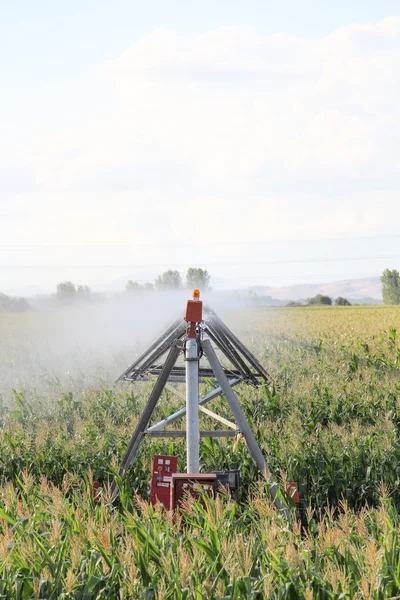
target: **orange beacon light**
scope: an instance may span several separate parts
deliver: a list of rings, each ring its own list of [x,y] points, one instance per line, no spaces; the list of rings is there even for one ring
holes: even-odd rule
[[[193,299],[187,301],[186,311],[185,318],[184,316],[185,321],[191,324],[191,333],[190,337],[195,337],[194,333],[195,331],[195,324],[199,323],[203,320],[202,313],[202,303],[200,300],[200,291],[197,289],[193,289]]]

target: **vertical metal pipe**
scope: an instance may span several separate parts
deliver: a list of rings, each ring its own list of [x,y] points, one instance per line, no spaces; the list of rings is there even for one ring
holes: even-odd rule
[[[199,368],[198,345],[196,338],[188,338],[186,342],[185,349],[186,385],[186,430],[187,452],[187,473],[199,473],[199,411],[198,407],[199,397]]]

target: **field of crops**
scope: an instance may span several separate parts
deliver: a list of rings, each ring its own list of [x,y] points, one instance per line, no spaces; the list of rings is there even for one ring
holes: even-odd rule
[[[241,501],[235,504],[226,495],[202,505],[188,501],[183,514],[176,518],[148,505],[146,498],[152,455],[158,452],[179,455],[179,469],[185,469],[185,445],[183,440],[146,440],[136,463],[122,483],[119,502],[112,506],[108,487],[143,406],[151,384],[112,386],[112,380],[132,362],[145,339],[124,341],[118,350],[90,353],[72,343],[63,352],[46,345],[47,331],[54,332],[60,317],[45,313],[0,315],[1,400],[0,405],[0,598],[75,599],[132,598],[151,599],[378,598],[400,598],[400,307],[329,307],[325,308],[253,309],[222,316],[274,376],[276,384],[256,390],[241,386],[234,388],[276,478],[297,481],[307,516],[307,529],[289,528],[272,507],[265,484],[259,481],[243,440],[202,440],[201,454],[202,471],[240,467],[243,483]],[[179,398],[166,391],[153,419],[159,420],[180,407]],[[232,418],[224,400],[218,399],[209,406],[224,416]],[[99,504],[92,498],[91,481],[100,481],[104,486]],[[202,414],[205,430],[215,426]],[[108,336],[106,322],[101,336]]]

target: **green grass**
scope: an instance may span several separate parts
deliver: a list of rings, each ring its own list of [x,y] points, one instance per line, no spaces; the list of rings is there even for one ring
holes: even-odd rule
[[[293,598],[390,598],[400,595],[399,525],[400,491],[400,309],[393,307],[337,307],[333,308],[261,309],[228,316],[227,322],[275,377],[275,385],[258,389],[234,388],[276,478],[297,481],[308,516],[308,532],[289,531],[272,507],[265,486],[260,482],[243,442],[204,440],[200,451],[203,471],[239,467],[244,481],[241,503],[235,505],[225,497],[205,506],[188,504],[183,522],[148,506],[145,500],[152,455],[157,452],[178,454],[183,471],[186,446],[182,440],[146,440],[137,461],[122,486],[121,503],[114,508],[109,501],[108,486],[140,413],[150,384],[112,387],[107,383],[130,362],[136,348],[124,348],[119,356],[104,357],[104,362],[81,364],[78,371],[61,372],[57,361],[46,374],[42,387],[35,366],[47,363],[34,345],[34,333],[49,325],[53,317],[40,313],[0,316],[4,378],[7,383],[0,412],[0,598],[11,598]],[[176,409],[180,401],[166,391],[154,419],[162,418]],[[89,481],[94,478],[105,485],[101,504],[93,503]],[[226,403],[219,398],[210,407],[231,419]],[[19,368],[22,360],[27,361],[29,378],[25,382]],[[16,391],[10,396],[13,376],[17,374]],[[74,356],[75,363],[86,360],[82,353]],[[102,385],[93,383],[97,368]],[[204,427],[215,426],[202,415]]]

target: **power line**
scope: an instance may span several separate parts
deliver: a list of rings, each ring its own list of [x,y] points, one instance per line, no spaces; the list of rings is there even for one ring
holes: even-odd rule
[[[68,249],[99,248],[118,248],[125,249],[130,247],[134,247],[136,245],[114,244],[60,244],[54,245],[50,244],[46,245],[28,245],[23,244],[19,245],[0,245],[0,250],[21,250],[44,249]]]
[[[126,264],[112,265],[108,264],[96,265],[0,265],[0,269],[87,269],[104,268],[123,269],[156,268],[181,268],[201,266],[202,267],[228,267],[251,266],[261,266],[291,264],[301,264],[322,263],[376,260],[399,258],[400,254],[394,254],[392,255],[349,257],[319,258],[296,259],[271,261],[250,261],[231,263],[215,263],[204,261],[200,262],[194,261],[190,263],[174,263],[173,261],[164,264],[160,263],[148,264]]]
[[[117,248],[124,249],[142,247],[200,247],[204,246],[204,242],[161,242],[157,243],[147,242],[140,242],[131,244],[17,244],[4,244],[0,245],[0,250],[21,250],[44,249],[63,249],[104,248]],[[338,241],[362,241],[384,239],[393,239],[400,238],[400,234],[390,234],[386,235],[366,236],[344,237],[331,237],[308,239],[290,239],[237,241],[238,240],[228,241],[208,241],[206,245],[221,246],[250,246],[267,245],[283,243],[291,244],[296,243],[308,243]]]
[[[44,249],[68,249],[99,248],[118,248],[125,249],[133,247],[144,246],[152,247],[155,246],[161,246],[165,244],[139,243],[135,244],[30,244],[17,244],[8,245],[4,244],[0,245],[0,250],[21,250]],[[165,245],[174,245],[166,243]]]
[[[364,278],[373,278],[380,277],[380,275],[371,275],[371,273],[357,274],[353,274],[343,273],[337,274],[326,273],[322,274],[293,275],[280,274],[271,276],[258,276],[233,278],[230,277],[228,281],[237,282],[242,281],[251,282],[255,282],[267,280],[304,280],[320,278],[329,278],[330,281],[332,277],[340,277],[348,279]]]

